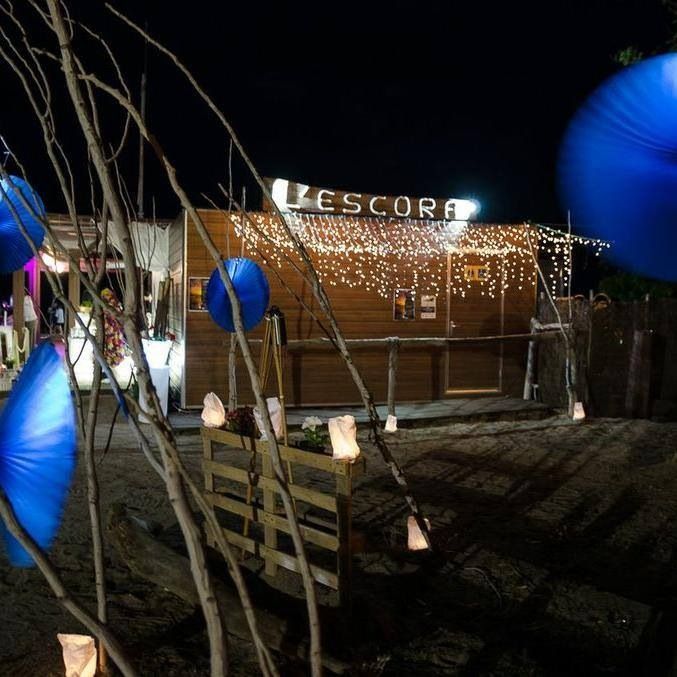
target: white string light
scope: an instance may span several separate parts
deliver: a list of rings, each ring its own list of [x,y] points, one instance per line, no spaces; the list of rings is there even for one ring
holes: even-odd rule
[[[464,221],[417,220],[289,213],[285,215],[292,231],[311,254],[321,281],[330,286],[360,287],[390,299],[395,288],[411,288],[419,292],[434,294],[446,293],[448,254],[451,261],[449,287],[452,294],[464,297],[471,286],[479,284],[483,295],[494,297],[515,286],[519,289],[537,284],[530,244],[541,262],[550,262],[553,268],[548,273],[554,294],[558,285],[567,286],[572,246],[590,247],[597,256],[611,244],[606,241],[572,235],[539,225],[497,225],[469,224]],[[258,250],[278,267],[283,267],[285,255],[297,260],[292,242],[276,217],[262,213],[251,213],[252,222],[235,220],[236,234],[243,239],[251,254]],[[473,255],[472,263],[483,268],[482,279],[466,279],[467,255]]]

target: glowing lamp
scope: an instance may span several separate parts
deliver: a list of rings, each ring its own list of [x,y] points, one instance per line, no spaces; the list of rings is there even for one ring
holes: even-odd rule
[[[335,460],[341,460],[354,461],[361,453],[356,441],[356,425],[354,417],[350,415],[345,415],[328,419],[328,427],[332,448],[332,458]]]
[[[282,432],[282,411],[280,402],[277,397],[267,398],[266,403],[276,439],[279,438]],[[267,440],[267,436],[264,429],[263,420],[260,410],[256,406],[253,411],[254,417],[261,436],[261,440]]]
[[[164,367],[167,363],[172,344],[172,341],[168,340],[156,340],[142,339],[143,348],[150,368],[159,368]]]
[[[388,415],[387,418],[384,430],[387,432],[397,432],[397,417],[393,415]]]
[[[211,428],[221,428],[225,422],[225,409],[223,403],[215,393],[211,392],[204,397],[203,403],[204,407],[201,416],[204,426]]]
[[[95,677],[97,661],[97,651],[94,638],[86,635],[72,634],[64,634],[58,633],[57,637],[62,647],[62,652],[65,668],[65,673],[66,677]]]
[[[408,534],[408,550],[412,551],[425,550],[429,547],[423,534],[414,516],[410,515],[407,520]],[[424,520],[429,532],[430,528],[430,523],[428,519],[424,517]]]
[[[583,404],[582,402],[575,402],[574,406],[573,415],[573,420],[585,420],[586,416]]]

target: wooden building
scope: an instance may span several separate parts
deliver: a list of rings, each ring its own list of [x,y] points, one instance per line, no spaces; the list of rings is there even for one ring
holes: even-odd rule
[[[348,339],[425,338],[491,336],[528,332],[536,301],[536,269],[517,242],[528,236],[527,226],[472,224],[459,220],[427,219],[384,215],[387,205],[370,202],[379,208],[377,215],[297,212],[289,217],[320,272],[340,326]],[[294,342],[325,336],[309,312],[322,314],[308,284],[284,256],[291,251],[280,229],[277,216],[269,212],[252,213],[246,218],[206,209],[200,215],[224,258],[243,254],[262,265],[271,287],[271,304],[283,309],[289,342],[285,360],[285,393],[288,406],[359,403],[359,395],[342,361],[329,345],[300,345]],[[177,403],[183,408],[200,407],[205,394],[212,390],[227,402],[227,378],[230,335],[217,326],[203,307],[202,290],[216,265],[184,212],[169,227],[169,268],[174,287],[168,327],[177,337],[170,360],[172,392]],[[496,341],[468,344],[420,341],[400,344],[396,396],[398,402],[428,401],[447,397],[490,394],[522,395],[527,345],[521,341]],[[370,345],[353,347],[352,353],[377,401],[384,402],[387,394],[388,342],[379,340]],[[244,364],[238,359],[237,377],[238,403],[254,402]],[[264,323],[250,333],[255,354],[259,352]],[[328,209],[333,195],[321,197]]]

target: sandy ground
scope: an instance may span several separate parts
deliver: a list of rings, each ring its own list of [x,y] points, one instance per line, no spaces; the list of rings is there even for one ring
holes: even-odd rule
[[[355,675],[669,675],[677,632],[677,462],[677,424],[603,419],[576,425],[557,417],[539,421],[458,424],[398,431],[390,439],[433,526],[440,553],[436,558],[406,554],[406,510],[391,478],[364,436],[360,443],[367,458],[367,474],[355,485],[354,513],[361,552],[355,556],[355,617],[352,645],[343,650],[358,666]],[[165,591],[132,577],[110,547],[107,556],[111,627],[127,647],[141,675],[206,675],[209,671],[201,615]],[[0,675],[63,675],[56,633],[82,630],[59,606],[36,570],[11,570],[3,554],[0,558]],[[160,523],[166,542],[178,542],[175,521],[161,484],[135,446],[124,424],[116,427],[111,448],[99,464],[104,512],[115,501],[123,501],[137,516]],[[62,527],[51,554],[72,594],[92,609],[96,608],[89,545],[84,468],[79,465]],[[181,435],[180,448],[187,466],[200,479],[201,444],[198,435]],[[233,644],[234,675],[257,674],[256,666],[247,644]],[[298,596],[299,585],[294,574],[282,574],[272,584]],[[285,674],[304,674],[299,667],[283,664]],[[102,423],[97,435],[103,444],[109,428]]]

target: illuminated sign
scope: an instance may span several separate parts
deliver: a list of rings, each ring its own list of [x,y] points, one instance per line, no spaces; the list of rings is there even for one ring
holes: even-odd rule
[[[340,215],[445,220],[468,220],[477,213],[479,206],[474,200],[445,198],[441,199],[428,197],[414,198],[406,196],[388,196],[344,191],[333,189],[314,187],[277,178],[266,180],[274,202],[282,212],[299,212]],[[263,207],[270,210],[271,205],[267,204]]]

